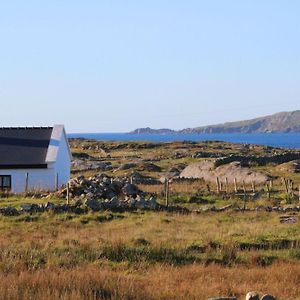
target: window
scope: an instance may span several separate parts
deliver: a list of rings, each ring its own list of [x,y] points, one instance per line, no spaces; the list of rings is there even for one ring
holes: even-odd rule
[[[9,175],[0,175],[0,191],[7,191],[11,190],[11,176]]]

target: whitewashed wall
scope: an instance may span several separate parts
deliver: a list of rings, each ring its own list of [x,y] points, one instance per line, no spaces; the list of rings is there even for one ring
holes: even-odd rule
[[[28,173],[28,190],[55,190],[55,169],[19,169],[17,170],[0,170],[0,175],[11,175],[12,191],[14,193],[21,193],[25,192],[26,186],[26,173]]]
[[[64,134],[60,141],[59,147],[56,159],[56,161],[54,165],[55,174],[58,174],[58,185],[61,186],[65,185],[70,179],[71,165],[71,158],[70,156],[69,149],[66,137],[65,138]]]

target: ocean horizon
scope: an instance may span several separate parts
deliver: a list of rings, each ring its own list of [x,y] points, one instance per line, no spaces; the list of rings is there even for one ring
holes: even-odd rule
[[[300,149],[300,133],[239,133],[217,134],[142,134],[120,133],[70,133],[67,138],[76,138],[93,139],[99,141],[134,141],[157,142],[189,141],[195,142],[202,141],[220,141],[244,144],[252,144],[293,149]]]

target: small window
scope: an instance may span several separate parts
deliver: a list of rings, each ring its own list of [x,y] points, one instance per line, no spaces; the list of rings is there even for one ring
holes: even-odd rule
[[[0,175],[0,191],[10,191],[11,189],[11,176],[9,175]]]

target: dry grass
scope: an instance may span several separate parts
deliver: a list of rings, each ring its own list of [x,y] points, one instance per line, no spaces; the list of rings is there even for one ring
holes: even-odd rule
[[[278,299],[291,300],[300,299],[300,265],[280,263],[264,268],[253,267],[249,268],[243,267],[226,268],[221,266],[215,265],[206,266],[202,265],[193,265],[181,267],[177,267],[158,265],[142,268],[112,267],[106,264],[99,266],[87,265],[69,270],[55,268],[33,272],[22,272],[17,275],[0,276],[0,299],[7,299],[136,299],[205,299],[218,295],[233,295],[243,299],[246,291],[255,290],[265,293],[271,293],[278,296]]]
[[[290,245],[276,247],[277,243],[283,240],[300,240],[300,229],[298,224],[285,225],[280,223],[278,213],[229,213],[194,215],[181,215],[166,213],[143,212],[115,214],[105,212],[79,216],[70,214],[55,215],[49,213],[0,218],[0,299],[205,299],[217,295],[234,295],[241,297],[250,290],[273,293],[280,299],[300,299],[300,251]],[[269,241],[276,248],[254,249],[246,251],[239,248],[242,243],[250,245],[260,245]]]

